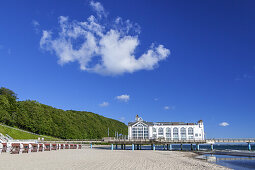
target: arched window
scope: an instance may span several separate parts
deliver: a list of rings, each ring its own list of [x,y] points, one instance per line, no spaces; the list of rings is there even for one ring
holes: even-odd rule
[[[162,127],[158,129],[158,136],[163,136],[164,132]]]
[[[193,129],[194,128],[190,127],[188,129],[188,135],[193,135],[194,131],[193,133]]]
[[[169,138],[167,139],[171,138],[171,130],[168,126],[166,129],[166,138]]]
[[[194,131],[192,127],[189,127],[188,130],[188,137],[189,139],[193,139],[194,137]]]
[[[139,123],[135,125],[132,127],[132,138],[137,139],[147,139],[149,138],[148,131],[148,126],[141,124],[143,123]]]
[[[182,140],[186,140],[186,128],[182,127],[181,130],[181,138]]]
[[[179,139],[178,128],[174,127],[176,128],[173,128],[173,138],[175,139]]]

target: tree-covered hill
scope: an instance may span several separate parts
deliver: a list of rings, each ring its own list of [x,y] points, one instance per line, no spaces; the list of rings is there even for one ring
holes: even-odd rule
[[[1,87],[0,90],[0,122],[10,126],[18,127],[18,128],[30,131],[39,134],[43,135],[47,135],[59,138],[68,139],[93,139],[100,138],[108,136],[108,127],[110,136],[114,136],[115,132],[116,131],[122,134],[127,134],[127,126],[123,123],[119,121],[101,116],[97,114],[89,112],[84,111],[80,111],[68,110],[66,111],[42,104],[38,102],[30,100],[22,101],[17,101],[17,95],[12,91],[6,88]]]

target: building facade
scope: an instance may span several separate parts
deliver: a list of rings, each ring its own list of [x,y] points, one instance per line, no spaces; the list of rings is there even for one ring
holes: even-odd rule
[[[136,122],[129,122],[128,125],[128,138],[131,139],[159,139],[159,138],[167,140],[204,140],[205,138],[203,121],[201,120],[200,120],[196,123],[173,122],[147,122],[137,115],[135,121]]]

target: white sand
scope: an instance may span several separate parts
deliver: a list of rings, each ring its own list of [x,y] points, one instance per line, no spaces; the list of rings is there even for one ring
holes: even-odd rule
[[[8,153],[0,154],[0,169],[58,169],[92,169],[90,170],[98,169],[107,170],[118,169],[127,170],[125,169],[154,170],[164,169],[177,170],[187,170],[191,169],[198,170],[202,169],[206,170],[211,169],[228,169],[223,167],[200,160],[191,157],[195,154],[190,152],[166,151],[138,150],[133,151],[131,150],[104,150],[94,149],[84,148],[86,149],[74,150],[70,150],[48,151],[36,153],[22,154],[10,154]]]

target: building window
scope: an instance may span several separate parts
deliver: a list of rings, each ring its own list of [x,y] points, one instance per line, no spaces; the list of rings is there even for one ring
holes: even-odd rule
[[[148,127],[144,127],[144,139],[148,139],[149,138],[149,134],[148,136],[149,133],[148,132]]]
[[[168,126],[166,129],[166,138],[169,139],[171,138],[171,130]]]
[[[194,139],[194,131],[192,127],[189,127],[188,130],[188,139]]]
[[[164,133],[163,128],[159,128],[158,131],[158,136],[163,136]]]
[[[193,135],[194,131],[193,133],[193,129],[194,128],[190,127],[188,129],[188,135]]]
[[[138,124],[132,127],[132,138],[135,139],[147,139],[149,138],[148,131],[148,127],[141,124]]]
[[[181,138],[182,140],[186,140],[186,128],[182,127],[181,130]]]
[[[156,139],[157,137],[157,135],[155,134],[153,134],[153,139]]]
[[[156,133],[156,128],[153,128],[153,133]]]
[[[192,140],[193,139],[195,138],[192,136],[187,137]]]
[[[173,128],[173,139],[179,139],[178,128],[174,127],[176,128]]]

